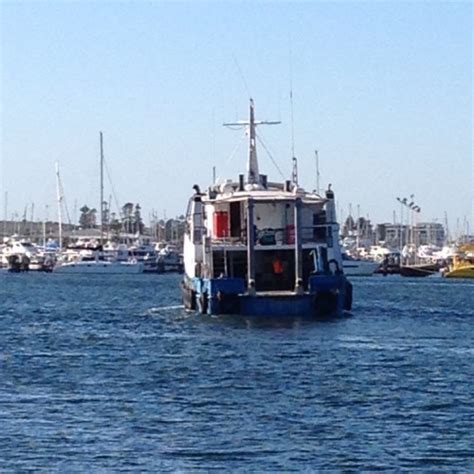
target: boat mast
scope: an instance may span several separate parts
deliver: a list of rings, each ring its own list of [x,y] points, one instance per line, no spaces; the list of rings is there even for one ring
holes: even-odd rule
[[[359,252],[360,242],[360,234],[361,230],[360,223],[360,206],[361,205],[357,204],[357,216],[356,233],[357,231],[356,239],[356,243],[357,253]]]
[[[57,191],[58,213],[58,227],[59,249],[62,249],[62,198],[60,182],[59,165],[57,161],[55,165],[56,169],[56,183]]]
[[[104,197],[103,174],[103,164],[104,160],[103,145],[103,134],[101,130],[100,135],[100,244],[104,243],[103,242],[103,209]]]
[[[48,218],[49,211],[49,207],[47,204],[45,207],[45,216],[43,222],[43,246],[45,250],[46,248],[46,225]]]
[[[3,232],[3,237],[6,237],[7,235],[7,228],[8,208],[8,191],[5,191],[4,200],[4,213]]]
[[[224,123],[223,126],[248,126],[249,142],[249,149],[247,165],[247,179],[246,184],[253,186],[259,186],[261,185],[256,148],[256,125],[273,125],[280,124],[280,121],[255,121],[254,104],[253,99],[250,97],[250,104],[249,121],[241,121],[230,123]]]
[[[260,184],[260,176],[258,167],[258,163],[256,149],[256,127],[254,113],[254,104],[253,99],[250,99],[249,130],[249,151],[247,167],[247,184]]]

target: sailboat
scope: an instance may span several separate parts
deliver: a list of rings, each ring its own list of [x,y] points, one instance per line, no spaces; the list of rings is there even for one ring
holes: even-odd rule
[[[185,308],[209,315],[231,314],[264,317],[280,316],[315,317],[326,315],[340,315],[352,307],[352,286],[343,274],[339,232],[335,209],[335,195],[330,185],[323,196],[313,192],[307,192],[299,186],[293,172],[293,179],[282,182],[270,182],[265,174],[260,174],[257,160],[256,129],[258,125],[275,123],[255,120],[254,101],[250,99],[249,119],[231,125],[246,126],[249,139],[247,174],[240,174],[237,181],[229,179],[220,185],[213,184],[204,193],[198,185],[194,185],[194,194],[189,200],[186,216],[186,231],[184,237],[184,274],[181,286]]]
[[[106,274],[136,274],[144,272],[145,264],[134,258],[127,260],[120,259],[118,252],[114,255],[104,253],[103,244],[104,237],[103,222],[103,204],[104,200],[103,195],[103,167],[104,163],[103,142],[103,133],[100,131],[100,233],[100,241],[99,245],[95,247],[87,246],[78,246],[72,247],[63,252],[57,262],[54,268],[54,272],[59,273],[84,273],[89,274],[93,273]],[[58,190],[58,194],[59,210],[61,207],[61,198]]]

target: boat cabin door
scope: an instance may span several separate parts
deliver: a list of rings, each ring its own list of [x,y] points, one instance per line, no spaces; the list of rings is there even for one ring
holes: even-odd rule
[[[329,271],[328,255],[327,248],[323,246],[318,246],[310,252],[311,256],[312,254],[314,267],[313,272],[321,274],[324,273],[328,273]]]
[[[239,238],[241,235],[242,226],[241,225],[241,202],[230,202],[230,236]]]

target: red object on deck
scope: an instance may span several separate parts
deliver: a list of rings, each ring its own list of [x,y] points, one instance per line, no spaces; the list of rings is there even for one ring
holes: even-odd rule
[[[285,238],[286,244],[294,244],[295,242],[295,226],[291,224],[289,225],[287,225],[285,229]]]
[[[214,235],[215,237],[219,238],[228,237],[228,224],[229,220],[228,216],[228,212],[224,211],[218,211],[213,213]]]

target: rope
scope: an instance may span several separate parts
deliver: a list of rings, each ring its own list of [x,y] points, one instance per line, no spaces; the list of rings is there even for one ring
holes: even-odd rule
[[[225,163],[224,169],[227,166],[235,155],[243,140],[246,136],[246,132],[244,132],[244,133],[239,141],[229,156]],[[216,178],[216,182],[218,182],[220,180],[221,176],[219,176]]]
[[[107,163],[104,157],[104,163],[107,176],[110,185],[112,190],[112,193],[116,207],[117,207],[118,215],[122,217],[122,211],[119,204],[115,190],[111,178],[107,164]],[[110,216],[109,214],[109,218],[110,220]]]
[[[272,155],[263,141],[263,140],[258,133],[257,135],[256,135],[259,142],[267,153],[275,167],[280,174],[283,179],[285,178],[285,177],[278,165],[274,159]]]

